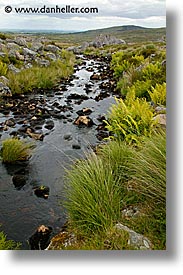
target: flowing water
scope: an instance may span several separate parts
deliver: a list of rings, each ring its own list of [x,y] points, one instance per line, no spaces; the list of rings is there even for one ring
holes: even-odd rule
[[[69,104],[71,108],[64,113],[67,119],[62,119],[52,118],[55,127],[47,133],[43,126],[43,131],[45,135],[43,141],[36,141],[36,145],[31,158],[24,169],[27,176],[26,184],[20,188],[16,188],[12,181],[12,175],[21,167],[11,166],[6,166],[0,162],[0,231],[2,230],[7,234],[8,238],[22,243],[22,249],[30,249],[27,241],[40,224],[53,227],[53,234],[56,234],[66,221],[66,214],[62,205],[64,198],[63,188],[64,184],[65,169],[77,158],[84,157],[86,151],[90,150],[90,146],[100,143],[96,136],[97,133],[96,128],[99,123],[97,116],[107,114],[109,108],[114,101],[112,94],[102,100],[96,101],[95,97],[101,93],[100,84],[107,80],[99,80],[91,81],[90,78],[93,73],[97,73],[101,67],[106,67],[104,62],[85,59],[84,65],[78,66],[71,81],[66,84],[63,92],[53,92],[49,94],[37,94],[36,97],[45,100],[47,108],[51,108],[55,103],[55,107],[60,104],[65,105]],[[78,116],[76,112],[84,108],[89,108],[93,111],[90,115],[95,124],[91,127],[78,127],[72,123]],[[40,198],[35,195],[33,188],[39,185],[49,186],[50,192],[48,199]],[[76,93],[80,95],[87,95],[89,97],[81,102],[71,98],[68,102],[68,96]],[[0,123],[12,117],[11,111],[9,115],[0,114]],[[8,136],[9,132],[7,131],[2,133],[1,140]],[[92,89],[86,94],[85,87],[89,84]],[[82,149],[73,149],[73,144],[78,144]],[[65,139],[66,134],[72,138]]]

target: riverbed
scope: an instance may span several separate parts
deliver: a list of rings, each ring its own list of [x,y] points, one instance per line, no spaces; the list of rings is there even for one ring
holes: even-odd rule
[[[27,241],[40,224],[52,227],[53,231],[53,235],[58,233],[60,229],[67,220],[67,214],[64,209],[62,204],[64,200],[64,192],[65,171],[76,159],[85,157],[86,153],[91,151],[91,149],[105,140],[99,137],[98,127],[101,123],[100,118],[106,116],[112,104],[115,103],[114,94],[110,84],[111,80],[107,77],[107,73],[109,66],[108,62],[89,58],[82,56],[78,56],[83,62],[79,65],[75,66],[75,71],[73,75],[69,80],[59,84],[54,90],[48,91],[26,96],[27,101],[32,102],[36,101],[35,106],[39,105],[40,110],[43,104],[49,115],[40,123],[35,124],[37,117],[33,114],[29,117],[30,122],[35,120],[34,127],[36,134],[42,134],[42,139],[33,140],[30,136],[26,136],[22,128],[26,127],[25,121],[29,118],[22,115],[17,113],[19,111],[0,112],[1,140],[11,136],[20,136],[34,142],[35,146],[31,158],[24,166],[20,165],[6,166],[0,162],[0,230],[4,231],[8,238],[22,243],[22,249],[31,249]],[[77,112],[84,109],[90,109],[90,117],[93,122],[93,126],[89,127],[79,127],[73,123],[78,116]],[[50,191],[47,199],[35,196],[34,187],[42,185],[49,187]],[[13,184],[12,177],[18,173],[22,173],[26,178],[25,184],[18,188]],[[13,125],[5,128],[5,121],[13,119]]]

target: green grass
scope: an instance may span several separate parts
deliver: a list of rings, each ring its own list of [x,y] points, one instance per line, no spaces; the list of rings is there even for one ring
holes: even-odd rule
[[[31,68],[26,69],[21,71],[17,74],[15,74],[11,72],[8,73],[9,85],[10,88],[13,94],[18,94],[32,92],[32,90],[37,89],[50,89],[56,86],[57,82],[62,80],[63,79],[67,79],[73,72],[73,66],[75,61],[73,53],[69,53],[63,50],[61,56],[62,60],[59,60],[51,62],[50,66],[46,67],[40,67],[36,65],[35,65]]]
[[[149,238],[153,244],[153,249],[165,249],[166,233],[166,205],[165,203],[166,193],[165,136],[165,132],[162,132],[144,140],[142,147],[135,148],[130,146],[123,142],[113,141],[101,148],[96,156],[93,152],[84,160],[78,161],[67,173],[67,179],[65,187],[66,202],[65,206],[68,213],[68,217],[71,230],[77,234],[81,242],[74,247],[77,249],[98,249],[111,249],[103,246],[105,242],[107,234],[113,230],[114,226],[117,222],[122,222],[137,232],[143,234]],[[121,210],[132,205],[135,205],[143,210],[139,218],[135,218],[127,219],[122,217]],[[121,245],[117,246],[118,242],[117,239],[112,249],[129,249],[128,245],[123,246]]]
[[[2,159],[3,163],[14,163],[17,161],[23,161],[27,160],[30,156],[31,152],[31,150],[33,147],[33,145],[24,141],[20,140],[16,138],[9,138],[3,141],[2,142],[2,147],[0,155]]]
[[[20,249],[21,244],[16,242],[12,240],[8,240],[6,234],[5,236],[4,232],[1,231],[0,234],[0,250],[16,250]]]

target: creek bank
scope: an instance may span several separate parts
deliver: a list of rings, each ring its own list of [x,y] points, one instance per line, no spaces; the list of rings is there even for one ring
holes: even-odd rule
[[[63,188],[63,180],[65,168],[72,163],[74,159],[83,158],[87,150],[94,150],[97,145],[104,141],[97,127],[102,124],[108,109],[114,102],[115,86],[111,77],[112,73],[109,68],[109,60],[90,57],[78,56],[78,58],[83,60],[81,64],[75,66],[75,70],[73,76],[58,85],[53,90],[35,91],[31,94],[19,95],[14,95],[10,97],[4,97],[0,104],[0,121],[1,141],[11,136],[21,138],[25,138],[31,141],[35,140],[36,148],[31,158],[24,168],[20,166],[8,168],[0,163],[0,172],[2,176],[0,197],[1,199],[2,229],[13,239],[23,243],[22,249],[30,249],[26,242],[30,237],[39,224],[44,224],[53,229],[52,234],[57,234],[66,220],[65,212],[59,205],[60,201],[65,200],[62,194]],[[89,127],[85,126],[79,127],[73,123],[80,116],[88,116],[94,123]],[[46,200],[42,197],[35,194],[35,190],[43,186],[49,188],[49,194]],[[90,79],[93,74],[100,74],[100,79],[92,80]],[[96,100],[97,95],[108,93],[108,96]],[[10,225],[15,223],[14,230]],[[105,78],[107,74],[110,78]],[[102,83],[106,83],[103,88]]]

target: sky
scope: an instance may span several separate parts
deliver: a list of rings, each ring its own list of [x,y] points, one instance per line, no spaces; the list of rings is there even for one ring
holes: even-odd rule
[[[42,0],[0,0],[0,29],[11,29],[46,30],[76,31],[80,31],[126,25],[136,25],[146,27],[152,27],[154,28],[166,26],[166,0]],[[44,8],[46,8],[48,12],[50,8],[56,7],[56,5],[60,8],[67,6],[80,8],[84,7],[91,8],[97,8],[99,13],[86,13],[84,14],[80,13],[41,13],[37,14],[29,13],[17,13],[15,9],[26,8],[36,8],[43,9],[40,11],[44,12]],[[10,6],[7,10],[12,12],[5,12],[5,7]]]

